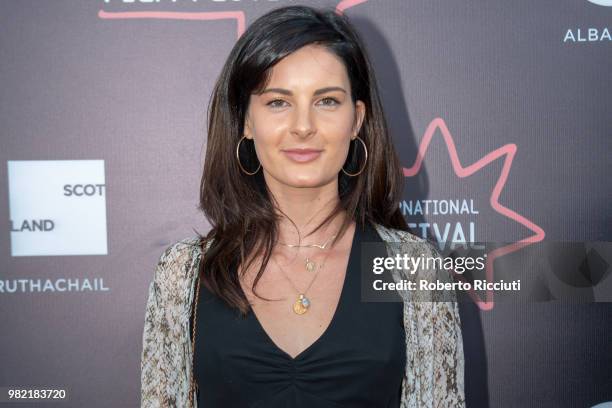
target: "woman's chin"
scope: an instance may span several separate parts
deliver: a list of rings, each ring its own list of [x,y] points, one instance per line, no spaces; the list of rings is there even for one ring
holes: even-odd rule
[[[324,179],[319,176],[306,175],[297,177],[294,175],[287,179],[285,183],[287,185],[296,188],[315,188],[320,187],[326,184]]]

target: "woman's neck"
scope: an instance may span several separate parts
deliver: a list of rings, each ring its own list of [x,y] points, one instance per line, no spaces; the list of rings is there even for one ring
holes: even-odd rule
[[[307,237],[322,221],[326,219],[338,204],[340,200],[338,192],[338,184],[336,180],[324,185],[316,187],[295,187],[282,184],[273,179],[267,179],[268,186],[278,209],[279,219],[278,224],[279,242],[290,244],[322,244],[330,237],[337,233],[346,217],[346,211],[342,210],[318,230]]]

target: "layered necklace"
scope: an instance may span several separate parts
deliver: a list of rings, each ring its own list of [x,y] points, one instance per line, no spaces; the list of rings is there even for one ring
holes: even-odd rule
[[[328,239],[324,244],[308,244],[302,245],[294,244],[278,243],[281,245],[291,248],[317,248],[323,250],[325,250],[327,246],[337,235],[337,233]],[[316,269],[317,264],[311,259],[307,256],[305,260],[305,267],[307,271],[312,272]]]
[[[292,306],[293,312],[299,315],[306,313],[311,305],[311,300],[306,295],[319,273],[323,268],[332,250],[328,250],[323,260],[319,265],[307,256],[304,264],[306,269],[309,273],[315,272],[308,286],[304,291],[300,291],[295,285],[283,268],[278,264],[273,257],[273,261],[281,271],[285,277],[293,287],[298,294],[297,297]],[[313,244],[303,245],[279,243],[281,245],[293,248],[317,248],[322,250],[326,249],[328,244],[336,237],[337,234],[331,237],[323,244]]]

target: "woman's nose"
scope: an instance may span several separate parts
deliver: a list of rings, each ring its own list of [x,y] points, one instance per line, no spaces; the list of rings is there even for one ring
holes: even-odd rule
[[[292,133],[301,138],[305,138],[311,135],[315,132],[315,122],[312,116],[313,114],[309,106],[303,106],[295,109],[294,114],[294,120],[292,128]]]

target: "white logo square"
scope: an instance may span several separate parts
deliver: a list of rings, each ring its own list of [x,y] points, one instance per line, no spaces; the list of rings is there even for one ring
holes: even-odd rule
[[[106,201],[104,160],[33,160],[31,161],[8,161],[9,201],[11,237],[11,256],[93,255],[107,255]]]

